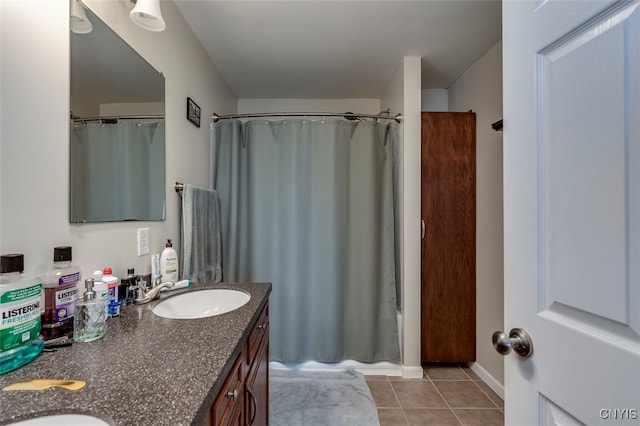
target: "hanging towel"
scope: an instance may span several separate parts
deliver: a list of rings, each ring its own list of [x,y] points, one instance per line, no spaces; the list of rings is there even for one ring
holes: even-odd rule
[[[221,256],[220,219],[219,213],[218,198],[215,191],[202,189],[185,183],[183,191],[182,200],[181,264],[182,279],[189,279],[193,282],[218,282],[222,279]]]

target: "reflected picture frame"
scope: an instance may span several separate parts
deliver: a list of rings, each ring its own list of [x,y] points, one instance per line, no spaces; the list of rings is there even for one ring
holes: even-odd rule
[[[197,127],[200,128],[201,112],[201,108],[189,97],[187,97],[187,105],[186,118],[191,122]]]

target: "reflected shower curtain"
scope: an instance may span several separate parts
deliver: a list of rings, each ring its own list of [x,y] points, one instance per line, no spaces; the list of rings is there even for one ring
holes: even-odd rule
[[[400,361],[396,312],[396,298],[392,164],[392,141],[394,124],[332,120],[313,121],[303,120],[269,121],[256,120],[248,122],[226,121],[212,125],[212,186],[218,193],[221,211],[223,281],[273,282],[273,288],[270,300],[270,356],[272,360],[290,363],[307,361],[334,362],[350,359],[363,362]]]
[[[164,187],[154,191],[151,182],[164,182],[164,168],[153,167],[154,164],[164,164],[164,122],[140,123],[136,120],[123,120],[114,124],[86,123],[74,123],[71,129],[71,165],[72,217],[81,218],[89,218],[93,221],[122,220],[149,219],[160,220],[165,216],[154,217],[153,212],[164,212]]]

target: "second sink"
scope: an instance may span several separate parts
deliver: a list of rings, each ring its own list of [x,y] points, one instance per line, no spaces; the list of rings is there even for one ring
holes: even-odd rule
[[[242,291],[227,289],[208,289],[189,292],[174,296],[160,302],[152,309],[153,313],[161,317],[173,319],[192,319],[208,317],[227,313],[239,308],[246,304],[250,299],[250,295]]]

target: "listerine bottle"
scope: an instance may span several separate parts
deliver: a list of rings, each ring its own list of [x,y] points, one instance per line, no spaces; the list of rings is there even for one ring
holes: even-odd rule
[[[42,351],[44,343],[40,335],[43,285],[42,280],[35,278],[28,278],[23,275],[24,267],[24,256],[20,254],[10,254],[0,256],[0,374],[16,369],[28,363],[37,357]]]
[[[79,292],[78,284],[81,280],[81,269],[71,264],[72,258],[72,248],[68,246],[54,248],[53,262],[53,268],[44,275],[45,296],[44,309],[42,317],[42,336],[45,341],[64,336],[73,337],[73,320],[75,305]]]

